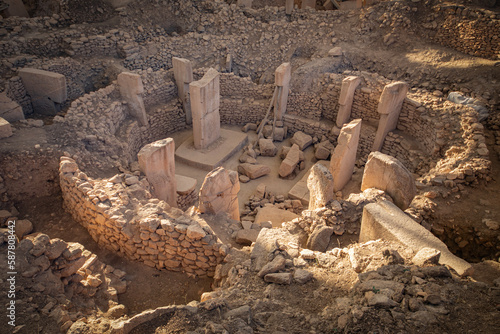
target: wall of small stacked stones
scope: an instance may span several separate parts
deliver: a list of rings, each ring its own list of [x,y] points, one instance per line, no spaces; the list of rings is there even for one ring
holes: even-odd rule
[[[24,85],[23,84],[21,78],[18,76],[13,76],[8,82],[6,89],[7,96],[19,104],[22,108],[25,115],[29,115],[33,113],[33,109],[30,96],[28,95]]]
[[[434,6],[434,9],[442,20],[436,27],[430,25],[425,27],[435,31],[435,34],[431,34],[433,40],[441,44],[458,50],[468,54],[496,60],[500,52],[500,14],[480,8],[466,8],[461,5],[447,5]]]
[[[100,245],[116,252],[132,260],[142,261],[148,266],[175,271],[182,271],[202,276],[213,276],[216,267],[222,260],[225,253],[225,246],[217,241],[217,237],[208,225],[203,226],[198,222],[183,214],[181,210],[169,208],[167,204],[151,197],[144,178],[140,180],[133,175],[120,175],[108,180],[92,180],[80,171],[73,159],[62,157],[60,167],[60,183],[63,195],[65,209],[72,214],[73,218],[85,227],[94,240]]]

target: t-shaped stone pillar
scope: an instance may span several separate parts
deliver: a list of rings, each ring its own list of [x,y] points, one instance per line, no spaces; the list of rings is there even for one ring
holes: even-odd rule
[[[168,138],[148,144],[139,151],[138,156],[139,165],[141,170],[146,176],[149,182],[154,188],[154,193],[157,198],[166,202],[171,206],[177,207],[177,190],[175,174],[175,144],[173,138]]]
[[[291,77],[291,63],[283,63],[276,69],[275,74],[275,84],[278,88],[278,93],[274,105],[274,111],[276,114],[276,120],[281,121],[284,114],[285,114],[286,110],[289,91],[289,85]]]
[[[344,124],[348,122],[351,114],[351,110],[355,91],[359,84],[362,78],[355,76],[347,76],[342,82],[341,90],[339,100],[339,110],[336,121],[336,126],[340,129]]]
[[[148,123],[148,121],[142,96],[142,94],[144,91],[142,80],[140,75],[133,73],[127,72],[123,72],[118,75],[118,83],[120,91],[121,96],[128,104],[131,115],[135,117],[141,126],[146,126]]]
[[[396,129],[397,125],[403,102],[406,96],[408,89],[408,84],[404,82],[396,82],[385,86],[379,100],[378,111],[380,118],[377,131],[374,142],[372,147],[372,151],[380,151],[383,145],[387,133]]]
[[[220,96],[220,77],[218,72],[214,69],[210,68],[201,80],[189,83],[191,106],[193,120],[193,132],[194,146],[197,150],[206,148],[220,137],[220,116],[219,112]]]
[[[191,125],[192,119],[191,108],[189,94],[189,85],[193,80],[193,73],[192,66],[190,61],[182,58],[172,57],[172,61],[175,79],[178,90],[178,95],[183,105],[184,110],[186,115],[186,123]]]
[[[228,171],[222,167],[218,167],[207,174],[200,190],[199,197],[199,210],[203,213],[218,214],[216,213],[227,212],[231,219],[239,220],[239,207],[237,195],[240,189],[238,174],[236,171]]]
[[[334,150],[330,163],[330,171],[332,174],[334,181],[333,189],[335,192],[341,190],[349,181],[351,179],[356,159],[356,155],[358,146],[361,127],[361,119],[356,119],[343,126],[337,139],[338,143]]]

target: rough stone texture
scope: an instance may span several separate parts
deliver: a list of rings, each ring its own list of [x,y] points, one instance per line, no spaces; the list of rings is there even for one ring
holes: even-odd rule
[[[238,172],[241,174],[245,175],[251,179],[255,179],[268,174],[272,171],[271,170],[269,166],[257,164],[243,163],[245,164],[240,164],[238,167]]]
[[[264,277],[264,281],[268,282],[269,283],[273,283],[287,285],[291,284],[292,280],[292,274],[290,273],[272,273],[265,276]]]
[[[146,113],[144,102],[142,95],[144,91],[143,83],[140,75],[138,74],[127,72],[123,72],[118,75],[117,80],[121,95],[123,99],[127,102],[129,111],[134,118],[138,121],[141,126],[146,126],[148,123],[148,119]]]
[[[262,278],[268,274],[278,272],[284,269],[285,269],[286,260],[283,256],[279,255],[272,260],[272,261],[268,263],[259,271],[258,276]]]
[[[310,272],[306,270],[302,269],[296,269],[293,275],[293,277],[294,281],[300,284],[304,284],[311,280],[313,278],[313,274]]]
[[[194,145],[196,149],[202,149],[206,148],[220,137],[220,116],[219,112],[220,104],[220,78],[219,74],[216,70],[211,68],[206,73],[201,80],[189,83],[191,107],[193,121],[193,129]]]
[[[326,251],[332,235],[334,231],[334,228],[328,226],[322,225],[317,227],[316,227],[312,233],[307,241],[307,248],[311,250],[316,251],[324,252]]]
[[[381,151],[386,136],[389,132],[394,130],[397,126],[402,106],[408,90],[408,84],[404,82],[396,82],[385,86],[383,91],[380,97],[377,111],[380,115],[380,118],[377,131],[372,148],[372,151]]]
[[[289,88],[291,76],[291,63],[283,63],[276,69],[275,74],[275,84],[278,89],[278,91],[274,105],[274,109],[276,120],[281,121],[287,109],[287,105],[289,92]]]
[[[334,193],[333,188],[334,184],[334,180],[330,172],[327,167],[320,163],[316,163],[311,169],[307,181],[307,186],[309,190],[310,197],[309,202],[309,210],[314,210],[326,206],[326,204],[334,198]]]
[[[178,90],[178,96],[182,103],[186,116],[186,124],[192,124],[192,118],[190,101],[189,92],[189,85],[193,80],[193,74],[192,65],[190,61],[186,59],[176,57],[172,57],[172,63],[174,72],[174,76],[175,80]]]
[[[415,183],[411,174],[404,166],[404,165],[395,158],[379,152],[372,152],[369,156],[364,171],[361,187],[362,191],[369,188],[374,188],[382,190],[391,196],[397,206],[403,210],[409,206],[416,194],[416,188]]]
[[[25,119],[22,107],[19,104],[8,97],[5,92],[0,94],[0,117],[6,119],[10,123]]]
[[[251,253],[252,265],[253,270],[259,271],[269,262],[270,256],[274,255],[276,248],[277,243],[284,245],[291,243],[298,244],[298,236],[290,234],[287,230],[283,229],[273,229],[263,228],[260,232]]]
[[[274,206],[266,206],[259,209],[255,218],[255,223],[260,225],[264,222],[271,222],[273,228],[278,228],[282,227],[282,223],[285,222],[290,221],[300,216],[288,210],[279,209]]]
[[[347,124],[342,127],[340,134],[338,138],[338,142],[332,155],[329,169],[333,177],[333,191],[339,191],[351,180],[354,166],[356,161],[356,157],[361,129],[361,119],[356,119]]]
[[[247,8],[251,8],[252,6],[253,0],[238,0],[237,3],[238,6],[246,7]]]
[[[30,96],[34,111],[41,114],[50,115],[55,115],[59,110],[58,105],[66,101],[67,97],[66,79],[64,75],[43,70],[28,68],[19,69],[19,74],[25,87],[27,92]]]
[[[293,145],[288,152],[285,159],[282,162],[279,169],[279,175],[282,177],[286,177],[293,173],[297,165],[300,161],[300,152],[301,152],[298,145],[297,144],[293,144]]]
[[[339,100],[339,110],[337,115],[336,124],[337,128],[342,128],[344,124],[348,122],[351,114],[351,110],[355,91],[361,81],[361,78],[357,76],[348,76],[342,80],[342,83]]]
[[[259,236],[259,231],[252,229],[243,229],[236,232],[236,236],[235,239],[236,243],[243,245],[249,246],[250,245],[257,240],[258,234]]]
[[[456,271],[460,275],[468,275],[472,273],[472,266],[468,263],[452,254],[443,242],[436,237],[429,231],[409,217],[395,205],[387,201],[380,201],[382,202],[369,204],[364,207],[359,238],[359,242],[364,242],[381,238],[385,240],[401,242],[408,247],[417,252],[424,248],[432,248],[441,252],[439,263],[443,265],[448,265]]]
[[[426,247],[419,250],[416,255],[412,258],[412,263],[418,266],[423,266],[429,264],[438,264],[440,259],[441,253],[439,250],[431,248]]]
[[[24,17],[28,18],[30,16],[29,15],[24,4],[22,0],[5,0],[5,2],[10,6],[5,10],[4,14],[6,14],[6,17],[16,16],[20,17]]]
[[[301,9],[303,9],[310,8],[315,9],[316,4],[316,0],[301,0]]]
[[[11,124],[6,120],[4,118],[0,117],[0,138],[5,138],[9,137],[13,135]]]
[[[199,197],[199,208],[202,213],[216,214],[222,212],[226,212],[231,219],[240,220],[239,213],[238,197],[237,195],[240,189],[240,186],[237,172],[228,170],[222,167],[219,167],[208,173],[201,187]]]
[[[268,156],[273,157],[276,155],[277,151],[277,147],[273,144],[273,140],[272,139],[268,139],[261,138],[258,142],[261,155],[264,156]]]
[[[300,150],[302,151],[312,144],[312,138],[310,135],[306,134],[301,131],[296,131],[290,141],[292,145],[293,144],[297,144],[298,145]]]
[[[168,138],[154,142],[143,147],[138,154],[138,159],[141,170],[146,176],[151,185],[154,187],[154,193],[156,197],[166,202],[173,207],[177,207],[177,189],[175,173],[175,144],[173,138]]]

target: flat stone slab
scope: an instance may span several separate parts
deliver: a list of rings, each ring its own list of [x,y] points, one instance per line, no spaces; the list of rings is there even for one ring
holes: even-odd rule
[[[279,209],[275,207],[271,206],[266,206],[259,209],[255,219],[255,223],[259,225],[263,222],[270,221],[273,227],[274,228],[278,228],[282,227],[282,222],[287,222],[299,217],[299,215],[287,210]]]
[[[224,129],[220,129],[220,138],[206,148],[198,150],[194,148],[194,140],[192,136],[182,143],[175,153],[176,160],[185,164],[205,170],[210,171],[222,165],[226,161],[235,153],[241,149],[248,143],[248,137],[245,133]]]
[[[192,192],[195,188],[197,184],[197,180],[193,178],[181,175],[176,174],[175,176],[177,187],[177,193],[180,195],[186,195]]]
[[[360,243],[372,240],[380,239],[399,242],[417,252],[424,248],[432,248],[441,252],[439,263],[443,265],[447,265],[454,269],[458,274],[462,276],[471,274],[473,270],[471,264],[451,253],[443,242],[422,226],[409,217],[395,205],[387,201],[380,201],[382,202],[369,204],[364,206],[359,239]]]
[[[309,190],[307,186],[307,180],[310,173],[309,169],[304,175],[301,180],[300,180],[292,187],[288,193],[288,197],[291,199],[297,199],[301,201],[304,207],[309,207],[309,199],[310,195]],[[330,161],[325,160],[317,161],[322,164],[328,168],[330,163]]]

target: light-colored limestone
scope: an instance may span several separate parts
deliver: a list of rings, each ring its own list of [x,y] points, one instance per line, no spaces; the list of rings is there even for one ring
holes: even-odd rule
[[[221,212],[226,212],[231,219],[240,220],[239,214],[238,195],[240,188],[237,171],[230,171],[222,167],[219,167],[208,173],[201,187],[199,197],[199,210],[203,213],[217,214]]]
[[[220,116],[219,112],[220,100],[220,75],[215,69],[210,68],[201,80],[189,83],[192,116],[193,118],[193,131],[194,145],[196,149],[202,149],[206,148],[220,137]]]
[[[380,97],[377,111],[379,112],[380,118],[377,131],[374,142],[372,147],[372,151],[380,151],[383,145],[387,133],[396,129],[403,102],[406,96],[409,87],[407,83],[403,82],[395,82],[385,86],[383,91]]]
[[[297,144],[293,144],[293,145],[288,152],[285,159],[282,162],[279,169],[279,175],[282,177],[286,177],[293,173],[294,170],[300,160],[300,150],[298,145]]]
[[[241,174],[245,175],[251,179],[255,179],[268,174],[272,171],[271,170],[269,166],[257,164],[243,163],[238,166],[238,172]]]
[[[186,59],[176,57],[172,57],[172,62],[176,84],[178,89],[178,95],[183,105],[183,108],[186,114],[186,123],[191,125],[192,119],[191,108],[189,94],[189,85],[193,80],[193,74],[192,65],[190,61]]]
[[[0,116],[9,122],[15,122],[20,120],[24,120],[25,118],[22,107],[16,102],[10,99],[6,94],[6,92],[0,93]]]
[[[175,172],[175,162],[174,158],[175,150],[175,144],[173,138],[168,138],[154,142],[143,147],[138,154],[139,163],[141,170],[146,176],[151,185],[154,187],[154,193],[156,197],[167,202],[170,205],[176,207],[177,205],[177,191]]]
[[[299,217],[298,215],[290,211],[277,208],[274,206],[266,206],[259,209],[256,216],[254,221],[257,225],[261,225],[261,223],[266,222],[271,222],[273,228],[278,228],[282,227],[282,222],[287,222]]]
[[[286,111],[287,104],[289,92],[289,86],[291,78],[291,63],[283,63],[276,69],[275,74],[275,84],[278,88],[278,93],[274,105],[274,110],[277,121],[281,121]]]
[[[34,111],[41,114],[50,115],[55,115],[59,110],[58,105],[66,101],[67,97],[66,79],[64,75],[57,73],[31,68],[23,68],[18,72],[27,91],[30,96]]]
[[[375,188],[385,191],[393,199],[395,204],[404,211],[409,206],[416,194],[416,188],[415,183],[411,174],[401,162],[395,158],[379,152],[372,152],[369,156],[364,171],[361,188],[362,191],[369,188]]]
[[[327,167],[320,163],[316,163],[311,169],[307,181],[307,186],[309,190],[310,197],[309,202],[309,210],[314,210],[318,208],[325,207],[327,203],[333,199],[334,192],[333,190],[334,180],[330,172]]]
[[[358,146],[361,128],[361,119],[356,119],[347,124],[342,127],[340,134],[338,138],[338,143],[332,155],[329,169],[333,177],[333,183],[334,181],[333,189],[335,192],[341,190],[351,179],[356,159],[356,154]]]
[[[357,76],[347,76],[342,82],[341,90],[339,100],[339,110],[337,115],[336,124],[337,128],[342,128],[343,125],[348,122],[351,114],[351,110],[355,91],[360,84],[361,78]]]
[[[143,100],[142,95],[144,91],[142,80],[140,75],[133,73],[127,72],[123,72],[118,75],[117,80],[122,98],[127,102],[129,108],[129,112],[135,117],[141,126],[144,126],[148,124],[148,121]]]
[[[472,266],[464,260],[457,257],[451,253],[443,242],[436,237],[429,231],[409,217],[395,205],[387,201],[383,201],[376,203],[372,203],[365,206],[363,212],[359,241],[360,243],[378,239],[400,242],[414,251],[417,252],[425,248],[432,248],[442,252],[438,262],[443,265],[448,265],[456,271],[460,275],[469,275],[472,271]]]
[[[11,124],[7,121],[4,118],[0,117],[0,138],[5,138],[9,137],[13,135]]]

